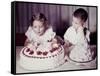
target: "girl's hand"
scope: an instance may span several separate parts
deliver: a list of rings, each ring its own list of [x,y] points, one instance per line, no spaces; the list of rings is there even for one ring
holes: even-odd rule
[[[34,46],[38,47],[40,44],[41,43],[35,42],[34,41]]]
[[[52,40],[52,48],[59,48],[60,44],[60,42],[59,44],[56,38],[55,38],[53,39]]]
[[[60,44],[54,43],[52,44],[52,48],[59,48]]]
[[[52,43],[58,43],[56,38],[54,38],[53,40],[52,38]]]

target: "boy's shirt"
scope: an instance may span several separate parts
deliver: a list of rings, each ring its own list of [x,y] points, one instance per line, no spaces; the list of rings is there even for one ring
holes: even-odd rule
[[[87,44],[87,41],[85,35],[84,37],[83,27],[81,26],[77,29],[77,33],[73,26],[70,26],[67,31],[66,31],[64,36],[64,40],[67,40],[71,43],[75,45],[78,44]]]

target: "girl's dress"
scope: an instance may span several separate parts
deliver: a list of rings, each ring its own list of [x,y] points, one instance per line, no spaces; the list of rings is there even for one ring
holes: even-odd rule
[[[31,26],[30,25],[26,33],[25,34],[30,41],[34,43],[37,42],[38,43],[42,43],[47,42],[54,38],[56,34],[55,35],[55,31],[54,33],[52,27],[47,28],[45,32],[42,36],[38,36],[33,30]]]
[[[78,62],[85,62],[93,60],[92,59],[93,54],[90,49],[88,43],[89,40],[90,42],[89,35],[90,33],[87,29],[86,34],[85,36],[83,30],[84,28],[80,26],[77,31],[77,33],[73,26],[70,27],[69,27],[64,36],[64,39],[67,40],[74,45],[73,49],[71,51],[70,49],[69,58],[72,60]]]

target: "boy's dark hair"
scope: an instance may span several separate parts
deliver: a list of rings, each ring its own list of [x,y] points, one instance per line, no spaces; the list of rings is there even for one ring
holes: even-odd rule
[[[73,16],[79,18],[83,21],[85,22],[87,20],[88,16],[88,15],[87,11],[82,8],[80,8],[76,10],[75,11],[73,14]]]
[[[37,20],[43,22],[44,26],[46,24],[47,20],[44,14],[40,13],[37,14],[32,16],[31,21],[31,27],[32,25],[34,20]]]

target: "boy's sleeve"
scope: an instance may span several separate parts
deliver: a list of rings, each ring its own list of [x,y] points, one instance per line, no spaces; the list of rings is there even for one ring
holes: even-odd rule
[[[70,42],[72,44],[76,44],[77,42],[75,33],[73,28],[71,27],[70,26],[66,32],[65,32],[64,36],[64,40]]]
[[[64,40],[68,40],[69,30],[69,29],[65,32],[64,36]]]
[[[29,27],[25,34],[30,41],[32,40],[32,35],[31,37],[32,29],[33,28]]]

